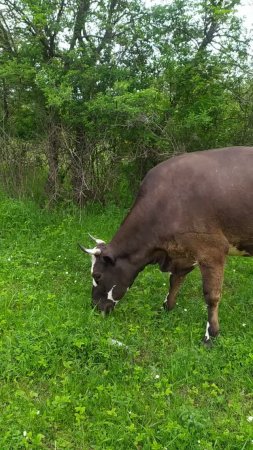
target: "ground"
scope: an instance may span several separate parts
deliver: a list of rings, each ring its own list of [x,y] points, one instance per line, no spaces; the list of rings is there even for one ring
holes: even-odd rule
[[[85,209],[82,213],[66,207],[54,212],[42,210],[30,202],[1,199],[0,207],[0,334],[0,377],[0,450],[30,449],[105,450],[151,449],[194,450],[253,449],[253,259],[233,257],[227,263],[220,315],[221,334],[208,349],[203,346],[202,339],[206,323],[206,315],[198,269],[189,275],[180,293],[176,309],[169,313],[163,312],[162,305],[167,289],[167,276],[154,267],[145,269],[110,317],[104,318],[91,308],[91,291],[90,259],[77,249],[77,242],[88,244],[88,232],[108,241],[126,213],[115,207]]]

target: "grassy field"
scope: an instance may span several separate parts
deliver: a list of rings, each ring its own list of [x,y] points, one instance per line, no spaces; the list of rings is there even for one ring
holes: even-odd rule
[[[221,334],[210,349],[205,348],[201,341],[206,326],[206,312],[202,295],[199,270],[190,274],[178,298],[178,305],[172,313],[166,313],[161,308],[167,289],[167,276],[154,267],[145,270],[111,316],[104,318],[90,307],[91,294],[90,259],[77,250],[77,242],[89,243],[87,231],[108,241],[124,216],[124,212],[111,206],[101,213],[98,208],[80,213],[66,210],[51,212],[41,210],[31,203],[7,200],[3,198],[0,203],[0,331],[1,335],[0,346],[0,449],[53,449],[82,450],[161,449],[190,450],[253,449],[253,261],[249,258],[231,258],[227,264],[222,303],[220,309]]]

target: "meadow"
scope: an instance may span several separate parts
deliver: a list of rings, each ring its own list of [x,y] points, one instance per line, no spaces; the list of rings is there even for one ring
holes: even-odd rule
[[[105,208],[93,206],[80,211],[67,207],[52,211],[43,210],[31,202],[1,198],[0,205],[0,398],[0,450],[28,449],[81,450],[166,450],[253,449],[253,261],[249,258],[233,257],[227,262],[220,314],[221,334],[208,349],[202,343],[206,322],[206,312],[198,269],[189,275],[179,294],[176,308],[170,313],[163,311],[162,304],[167,290],[168,278],[155,267],[146,268],[112,314],[105,318],[91,308],[91,290],[90,259],[77,249],[77,241],[89,246],[88,232],[102,239],[109,240],[127,212],[112,205]]]

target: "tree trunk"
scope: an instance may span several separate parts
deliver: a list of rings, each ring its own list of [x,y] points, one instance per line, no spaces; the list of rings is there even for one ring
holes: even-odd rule
[[[59,160],[60,138],[59,134],[60,132],[59,122],[55,113],[52,110],[49,114],[48,133],[48,146],[47,150],[48,166],[49,171],[45,189],[50,203],[56,203],[60,196],[60,188],[59,165]]]
[[[88,169],[89,163],[89,149],[85,132],[81,125],[76,128],[75,148],[71,155],[72,186],[73,196],[73,201],[81,207],[83,207],[88,198],[91,196],[91,193],[87,183],[87,179],[86,174]]]
[[[2,84],[3,84],[2,89],[3,98],[2,96],[3,102],[3,116],[2,120],[3,126],[3,132],[6,133],[8,129],[9,110],[8,103],[8,89],[5,80],[6,79],[3,79]]]

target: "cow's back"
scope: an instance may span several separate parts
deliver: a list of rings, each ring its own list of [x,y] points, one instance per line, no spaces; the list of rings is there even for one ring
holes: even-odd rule
[[[238,241],[237,237],[243,234],[245,239],[253,239],[253,147],[230,147],[232,148],[217,149],[180,155],[172,158],[158,165],[149,172],[143,181],[140,192],[140,196],[150,209],[150,213],[157,217],[158,227],[164,231],[167,225],[172,233],[203,232],[212,232],[217,229],[222,230],[229,240]]]

